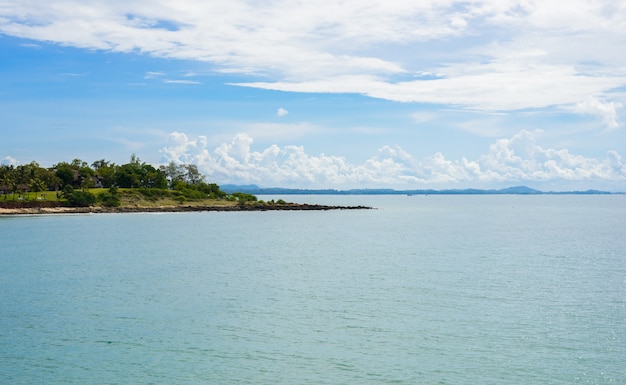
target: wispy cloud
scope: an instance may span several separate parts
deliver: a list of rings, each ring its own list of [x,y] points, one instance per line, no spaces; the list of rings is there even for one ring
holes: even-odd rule
[[[188,80],[172,79],[164,79],[163,81],[164,83],[173,84],[178,84],[195,85],[202,84],[201,82]]]
[[[514,0],[387,2],[368,0],[333,2],[306,1],[297,3],[270,1],[261,3],[238,0],[203,2],[181,0],[174,3],[165,0],[126,2],[87,2],[72,0],[58,3],[9,0],[0,11],[0,33],[79,47],[125,52],[139,51],[159,57],[210,62],[215,71],[264,76],[264,81],[242,81],[238,85],[294,92],[356,93],[394,101],[442,104],[458,108],[497,111],[567,107],[572,111],[588,114],[593,109],[610,130],[619,126],[618,119],[611,119],[611,107],[616,111],[624,96],[613,91],[626,85],[626,58],[617,47],[623,46],[626,9],[621,2],[609,1],[573,0],[565,7],[557,0],[519,2]],[[601,106],[587,105],[590,96],[603,101]],[[155,71],[146,77],[163,76]]]
[[[144,75],[144,79],[149,79],[160,78],[166,75],[164,72],[156,71],[149,71]]]
[[[568,67],[551,66],[542,68],[513,68],[497,71],[483,71],[472,74],[463,74],[458,76],[428,80],[417,80],[405,82],[392,82],[369,76],[334,78],[302,82],[260,82],[240,83],[236,85],[291,92],[324,93],[355,93],[392,101],[407,102],[434,103],[484,111],[497,111],[535,109],[558,105],[573,105],[585,99],[590,95],[610,90],[617,84],[626,84],[626,75],[618,78],[611,76],[582,76]]]
[[[551,181],[608,181],[620,183],[626,181],[626,165],[616,151],[608,152],[605,159],[596,159],[570,153],[567,149],[545,148],[536,142],[537,133],[524,130],[510,138],[496,140],[483,155],[474,160],[463,158],[456,160],[447,159],[444,154],[438,152],[423,159],[417,159],[397,145],[381,147],[377,153],[361,164],[352,164],[340,156],[307,154],[303,146],[280,146],[275,145],[256,151],[252,149],[254,139],[246,134],[237,134],[231,141],[210,149],[206,137],[189,138],[185,133],[174,132],[169,135],[169,144],[161,150],[165,160],[196,164],[213,179],[225,183],[256,183],[268,186],[319,186],[339,188],[385,186],[404,188],[474,186],[483,184],[506,183],[527,183]]]
[[[89,75],[86,73],[63,73],[60,75],[70,77],[81,77]]]
[[[433,120],[436,116],[434,113],[430,112],[416,112],[412,114],[411,114],[410,118],[416,123],[418,124],[422,124]]]

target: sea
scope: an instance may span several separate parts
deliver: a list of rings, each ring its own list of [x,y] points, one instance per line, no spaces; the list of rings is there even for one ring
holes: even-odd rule
[[[309,195],[258,197],[265,200],[282,198],[291,202],[373,206],[373,210],[97,214],[0,216],[0,384],[259,384],[355,384],[626,384],[626,195],[415,195],[343,196]]]

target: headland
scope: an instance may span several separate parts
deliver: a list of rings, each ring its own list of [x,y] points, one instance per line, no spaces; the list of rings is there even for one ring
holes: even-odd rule
[[[140,205],[125,205],[117,207],[96,206],[82,207],[71,207],[53,202],[26,202],[20,205],[12,204],[2,204],[0,201],[0,215],[26,215],[49,214],[123,213],[167,213],[190,212],[207,212],[211,211],[220,212],[240,212],[263,211],[316,211],[339,210],[355,210],[372,209],[372,207],[362,206],[344,206],[296,203],[266,204],[225,204],[221,203],[217,204],[204,203],[176,205],[152,205],[148,206]]]

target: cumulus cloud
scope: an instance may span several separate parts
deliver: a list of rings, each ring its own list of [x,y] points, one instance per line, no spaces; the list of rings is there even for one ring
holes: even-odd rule
[[[575,110],[578,112],[597,116],[602,120],[607,130],[614,130],[622,126],[622,124],[618,118],[618,110],[624,107],[620,102],[608,102],[599,99],[593,96],[591,96],[576,105]]]
[[[205,137],[190,139],[186,134],[177,132],[170,134],[170,144],[161,150],[166,161],[194,163],[213,180],[223,183],[255,183],[266,186],[334,188],[375,187],[382,186],[400,188],[447,187],[462,185],[484,185],[498,183],[513,183],[559,181],[626,181],[626,166],[617,152],[612,151],[602,160],[572,154],[566,149],[543,148],[535,139],[539,133],[524,130],[510,138],[498,140],[490,146],[487,152],[474,160],[449,160],[440,152],[418,160],[399,146],[383,146],[371,157],[361,164],[353,164],[343,157],[323,154],[317,155],[307,154],[303,146],[271,146],[259,151],[252,149],[254,139],[246,134],[238,134],[228,143],[224,143],[213,149],[209,149]]]
[[[287,115],[289,112],[285,109],[281,107],[281,108],[278,109],[276,114],[277,114],[278,117],[282,117]]]
[[[0,165],[4,165],[8,166],[13,165],[17,165],[19,162],[14,158],[10,156],[7,156],[0,160]]]
[[[192,1],[138,0],[133,2],[68,0],[61,2],[44,2],[32,0],[6,0],[0,7],[0,33],[83,48],[149,54],[157,57],[208,62],[215,71],[251,76],[263,75],[264,82],[242,81],[239,85],[295,92],[356,93],[395,101],[434,103],[479,110],[510,110],[575,105],[591,93],[603,99],[610,91],[626,86],[626,58],[619,49],[623,44],[626,9],[618,2],[607,0],[574,0],[565,7],[557,0],[519,2],[514,0],[442,1],[432,0],[383,2],[372,0],[282,2],[278,1],[251,2],[243,0]],[[611,107],[605,103],[601,106],[582,106],[606,117],[608,126],[619,124],[606,112],[597,109]],[[431,78],[422,78],[425,73],[438,74]],[[154,71],[146,77],[163,76]]]

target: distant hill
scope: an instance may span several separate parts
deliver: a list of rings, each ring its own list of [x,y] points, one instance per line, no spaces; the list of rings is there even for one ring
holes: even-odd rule
[[[526,186],[514,186],[516,187],[511,187],[499,190],[498,189],[498,193],[503,194],[542,194],[542,192],[538,190],[530,188]]]
[[[518,186],[495,190],[493,189],[452,189],[436,190],[432,189],[406,190],[382,189],[351,189],[347,190],[325,189],[299,189],[275,187],[265,188],[253,184],[243,185],[226,184],[220,186],[221,190],[227,193],[240,192],[258,195],[495,195],[499,194],[522,195],[530,195],[549,194],[553,195],[562,194],[583,194],[587,195],[596,194],[613,194],[609,192],[596,190],[556,192],[545,192],[524,186]]]

